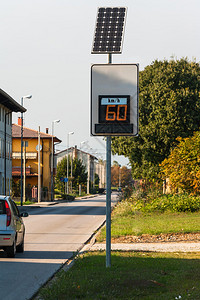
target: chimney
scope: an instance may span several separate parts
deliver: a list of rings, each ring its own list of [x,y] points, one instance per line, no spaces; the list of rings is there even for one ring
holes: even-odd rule
[[[77,158],[78,154],[77,145],[75,145],[74,150],[74,157]]]
[[[49,132],[49,128],[46,128],[46,134],[50,133]]]
[[[18,117],[18,125],[22,126],[22,118],[20,117]]]

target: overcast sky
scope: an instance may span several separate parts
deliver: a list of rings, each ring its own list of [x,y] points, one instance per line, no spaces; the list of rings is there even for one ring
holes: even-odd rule
[[[173,56],[177,58],[187,57],[192,60],[200,61],[200,20],[199,16],[200,6],[200,0],[126,0],[122,1],[100,0],[16,0],[0,0],[0,34],[1,38],[0,49],[0,87],[21,104],[21,97],[32,93],[32,100],[24,100],[24,105],[27,109],[25,116],[25,126],[37,130],[39,125],[43,133],[47,127],[51,131],[53,120],[60,119],[60,123],[55,125],[55,135],[63,141],[57,149],[62,150],[66,148],[68,132],[74,131],[74,135],[70,136],[70,147],[76,144],[79,148],[82,141],[87,141],[88,146],[95,155],[105,157],[105,142],[100,138],[90,137],[90,69],[92,63],[107,63],[107,55],[92,55],[91,51],[98,7],[126,6],[128,9],[122,55],[113,55],[113,63],[139,63],[140,71],[157,59],[169,59]],[[13,123],[17,122],[18,114],[13,114]],[[118,159],[119,163],[125,164],[128,160]]]

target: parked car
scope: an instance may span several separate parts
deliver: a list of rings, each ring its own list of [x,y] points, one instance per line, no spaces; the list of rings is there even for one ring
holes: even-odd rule
[[[14,257],[16,253],[16,251],[19,252],[23,252],[24,250],[24,244],[25,228],[22,217],[27,217],[29,213],[25,212],[20,213],[14,201],[8,196],[0,196],[0,249],[3,249],[6,253],[8,258],[9,257]]]

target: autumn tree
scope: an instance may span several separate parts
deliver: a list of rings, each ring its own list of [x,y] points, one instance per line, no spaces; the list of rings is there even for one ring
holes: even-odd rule
[[[178,138],[177,140],[179,143],[171,152],[168,158],[167,158],[162,162],[161,167],[164,177],[162,178],[169,178],[170,183],[173,189],[177,189],[183,191],[195,194],[200,194],[200,132],[196,132],[192,137],[187,138],[183,139],[184,138]]]
[[[139,73],[139,125],[140,131],[138,137],[112,137],[112,150],[113,154],[123,155],[129,158],[132,169],[133,178],[157,178],[160,169],[159,165],[169,154],[171,149],[177,145],[177,137],[185,138],[191,136],[193,132],[199,130],[200,122],[200,67],[198,63],[190,62],[186,59],[162,61],[156,60]]]
[[[121,165],[114,163],[113,162],[113,166],[111,168],[111,185],[114,187],[119,187],[119,183],[122,188],[126,186],[130,185],[134,182],[133,181],[131,173],[131,170],[124,166],[121,167]]]

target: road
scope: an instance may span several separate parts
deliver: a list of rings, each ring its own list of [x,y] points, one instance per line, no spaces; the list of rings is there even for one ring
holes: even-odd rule
[[[86,242],[105,220],[106,208],[106,197],[103,195],[92,198],[84,199],[78,199],[72,202],[66,203],[60,203],[53,206],[29,208],[29,217],[24,219],[26,228],[25,249],[25,253],[17,253],[15,259],[7,259],[3,251],[0,251],[0,299],[7,300],[21,300],[30,299],[45,282],[58,270],[68,259],[72,257],[74,253],[82,248]],[[117,195],[112,195],[112,204],[116,203]]]

